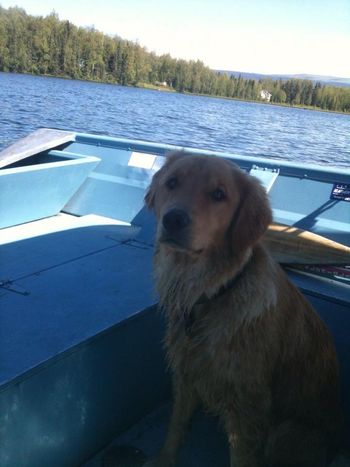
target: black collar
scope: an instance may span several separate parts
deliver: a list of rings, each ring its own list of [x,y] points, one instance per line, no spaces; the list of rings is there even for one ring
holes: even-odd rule
[[[204,294],[198,299],[190,310],[185,310],[183,313],[183,317],[185,328],[185,332],[187,336],[190,336],[192,327],[195,321],[195,316],[194,311],[196,306],[203,304],[208,304],[221,297],[226,294],[230,290],[231,290],[236,286],[243,274],[245,267],[231,279],[228,283],[224,285],[218,290],[216,294],[209,298],[204,295]]]

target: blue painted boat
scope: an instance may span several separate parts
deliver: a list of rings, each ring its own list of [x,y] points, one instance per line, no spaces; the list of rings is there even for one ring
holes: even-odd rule
[[[170,388],[162,347],[164,321],[156,311],[157,298],[153,290],[152,263],[155,220],[143,206],[143,197],[153,175],[162,165],[167,153],[181,147],[54,130],[41,130],[0,153],[0,467],[60,467],[114,465],[142,465],[142,453],[151,457],[161,445],[169,412]],[[350,170],[294,164],[280,161],[187,149],[192,154],[201,153],[228,158],[261,179],[269,191],[275,222],[299,228],[350,248]],[[344,448],[350,449],[350,311],[349,250],[343,249],[342,267],[315,266],[287,268],[289,276],[312,303],[333,334],[341,367],[342,388],[347,430]],[[183,450],[180,466],[223,467],[229,465],[226,441],[214,419],[202,414],[197,416]],[[116,457],[130,455],[135,457],[135,464],[116,463]],[[346,451],[337,465],[350,466]]]

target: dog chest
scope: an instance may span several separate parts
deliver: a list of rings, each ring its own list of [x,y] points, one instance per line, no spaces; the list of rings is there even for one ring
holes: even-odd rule
[[[181,320],[174,320],[169,326],[166,341],[169,363],[174,373],[187,384],[195,388],[205,406],[215,413],[222,413],[223,407],[245,404],[247,397],[251,399],[253,405],[258,405],[262,408],[268,404],[270,399],[266,391],[268,378],[271,371],[270,363],[271,359],[261,347],[259,341],[253,333],[249,333],[245,336],[232,330],[229,323],[225,326],[218,326],[217,319],[207,316],[203,312],[201,321],[195,319],[190,333],[186,332],[185,323]],[[260,404],[255,404],[253,400],[258,400]]]

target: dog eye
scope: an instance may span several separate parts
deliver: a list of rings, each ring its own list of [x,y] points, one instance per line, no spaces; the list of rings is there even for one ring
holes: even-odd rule
[[[224,191],[222,189],[218,188],[212,192],[211,195],[212,199],[215,201],[219,202],[224,200],[225,198],[226,200],[226,195]]]
[[[178,179],[176,177],[172,177],[166,181],[166,185],[168,189],[172,190],[176,188],[178,184]]]

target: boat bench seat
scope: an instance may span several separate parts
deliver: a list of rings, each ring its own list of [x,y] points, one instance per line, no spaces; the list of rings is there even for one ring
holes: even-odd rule
[[[70,152],[95,154],[101,161],[77,192],[65,206],[64,211],[79,216],[93,213],[131,223],[135,217],[143,207],[145,191],[149,185],[154,174],[163,162],[163,158],[152,154],[139,153],[130,149],[119,149],[102,146],[98,147],[77,142],[71,144],[69,148]]]
[[[261,183],[264,187],[268,193],[269,193],[277,178],[279,174],[279,170],[277,169],[270,169],[262,168],[254,164],[249,172],[250,174],[251,175],[259,179]]]

